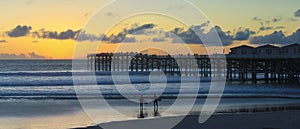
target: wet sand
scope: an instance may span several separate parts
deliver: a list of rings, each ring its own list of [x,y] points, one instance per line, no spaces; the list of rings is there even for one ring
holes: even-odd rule
[[[292,110],[290,111],[264,112],[248,113],[221,114],[213,115],[209,120],[202,124],[198,124],[198,115],[190,115],[185,117],[180,123],[176,125],[173,129],[232,129],[300,129],[300,110]],[[141,129],[139,128],[148,129],[146,128],[153,129],[159,129],[163,127],[159,124],[168,123],[174,119],[178,119],[183,116],[178,116],[176,117],[169,117],[153,119],[137,120],[126,121],[120,122],[113,122],[101,124],[98,126],[94,126],[82,128],[76,128],[79,129],[122,129]]]
[[[61,129],[92,126],[101,123],[108,126],[122,124],[136,125],[135,121],[145,122],[152,121],[157,121],[165,123],[178,119],[180,115],[184,114],[183,111],[187,105],[186,103],[182,103],[176,106],[176,110],[167,113],[165,112],[172,104],[173,106],[174,99],[164,99],[159,102],[159,110],[161,114],[161,117],[153,117],[153,104],[151,103],[145,105],[145,111],[147,111],[148,115],[145,119],[138,119],[137,116],[139,113],[139,107],[138,103],[128,103],[128,100],[120,99],[112,99],[104,100],[109,103],[111,107],[100,106],[94,101],[101,101],[97,99],[93,100],[83,100],[92,104],[84,108],[79,104],[78,100],[45,99],[0,99],[0,128],[9,129],[15,129],[19,128],[26,129],[41,129],[39,128],[48,129]],[[294,120],[299,120],[299,118],[294,118],[294,114],[300,116],[300,99],[269,98],[223,98],[221,101],[217,110],[219,114],[213,116],[211,120],[217,119],[217,123],[222,123],[224,118],[224,122],[233,120],[238,124],[240,120],[247,120],[247,117],[252,118],[249,122],[256,123],[255,120],[263,119],[265,117],[271,117],[270,122],[276,121],[271,119],[282,116],[280,115],[276,115],[279,111],[288,110],[293,110],[293,113],[283,115],[285,120],[289,119],[290,116]],[[190,128],[198,128],[199,126],[197,120],[197,113],[201,109],[205,99],[198,99],[195,103],[195,107],[191,110],[191,114],[186,118],[185,123],[178,125],[178,128],[182,128],[186,126]],[[258,118],[252,117],[252,114],[261,114],[264,112],[269,112],[271,111],[277,111],[277,112],[272,112],[270,116],[266,115],[267,116],[262,115]],[[151,127],[156,129],[162,127],[150,122],[151,126],[143,126],[143,129],[146,127]],[[111,113],[112,107],[118,111],[118,112]],[[122,122],[112,122],[114,121],[124,121]]]

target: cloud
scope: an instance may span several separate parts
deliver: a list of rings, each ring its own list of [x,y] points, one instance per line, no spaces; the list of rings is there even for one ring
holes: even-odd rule
[[[283,29],[286,27],[282,26],[278,26],[272,27],[274,26],[261,26],[259,29],[258,33],[262,31],[273,30]]]
[[[257,36],[250,39],[252,34],[257,34],[261,31],[272,30],[276,30],[286,28],[283,26],[264,26],[265,20],[258,17],[254,17],[253,20],[257,21],[261,21],[261,26],[257,32],[253,31],[249,28],[239,28],[236,33],[232,33],[229,31],[225,31],[219,26],[214,26],[213,28],[209,28],[209,21],[199,25],[193,25],[186,29],[177,27],[172,30],[167,32],[163,29],[157,29],[155,23],[140,24],[135,24],[128,28],[122,29],[124,30],[120,32],[115,34],[110,35],[100,34],[96,35],[94,34],[90,34],[83,30],[76,30],[68,29],[64,31],[60,32],[55,31],[51,31],[44,29],[45,28],[32,32],[31,31],[31,26],[21,26],[19,25],[7,33],[11,37],[31,36],[37,38],[49,39],[66,40],[75,40],[80,42],[85,41],[105,41],[109,43],[130,43],[137,42],[136,37],[139,35],[153,36],[147,40],[154,42],[163,42],[171,40],[174,43],[181,43],[183,42],[189,44],[203,44],[202,40],[196,35],[199,34],[206,39],[210,37],[217,32],[224,46],[225,45],[229,45],[233,43],[233,40],[238,40],[238,41],[251,39],[250,40],[251,43],[273,43],[297,41],[297,38],[300,32],[295,32],[295,34],[288,37],[285,37],[282,31],[275,31],[271,34],[262,36]],[[269,22],[278,22],[282,20],[282,18],[278,17],[273,19]],[[37,43],[39,40],[33,40],[32,43]],[[0,40],[0,42],[6,42],[6,40]]]
[[[259,31],[272,30],[273,30],[273,27],[267,26],[261,26],[259,29]]]
[[[103,34],[99,34],[99,36],[93,35],[95,34],[89,34],[85,32],[87,31],[81,31],[78,35],[76,40],[79,41],[99,41],[107,39],[105,35]]]
[[[294,14],[295,17],[300,17],[300,9],[298,9]]]
[[[11,31],[5,32],[7,33],[9,37],[14,37],[12,38],[16,37],[20,37],[25,36],[29,34],[31,29],[33,28],[30,26],[22,25],[24,26],[19,25],[17,26],[13,29]]]
[[[244,40],[248,40],[251,35],[257,33],[253,31],[252,31],[248,28],[244,29],[240,28],[239,29],[236,33],[233,39],[236,40],[240,40],[238,41]]]
[[[32,31],[32,36],[34,37],[48,39],[56,39],[61,40],[72,39],[76,39],[80,31],[81,30],[76,30],[76,31],[69,29],[65,31],[63,31],[59,33],[55,31],[48,31],[44,29],[41,29],[41,30],[33,32]]]
[[[137,31],[130,35],[145,35],[149,36],[154,35],[164,35],[165,33],[166,32],[162,29],[150,28],[152,29],[145,29],[138,31]]]
[[[188,28],[188,30],[184,31],[184,28],[175,28],[171,31],[166,33],[166,37],[171,38],[173,39],[172,43],[181,43],[183,41],[184,43],[191,44],[203,44],[203,43],[200,38],[199,38],[197,34],[204,35],[205,35],[204,30],[205,32],[205,27],[207,27],[209,22],[205,22],[205,23],[199,25],[195,25]],[[178,37],[173,37],[176,36]]]
[[[272,22],[275,23],[283,20],[282,19],[281,17],[275,17],[277,18],[273,18]]]
[[[290,35],[285,38],[285,42],[288,43],[300,43],[300,29],[297,30],[297,31]]]
[[[229,31],[225,32],[220,28],[222,27],[216,26],[215,27],[215,28],[217,32],[218,33],[221,40],[224,46],[225,45],[231,45],[233,41],[233,36],[231,36]]]
[[[0,40],[0,43],[6,43],[8,41],[6,40]]]
[[[284,29],[286,27],[284,26],[277,26],[273,29]]]
[[[126,28],[121,32],[120,32],[117,34],[113,34],[109,36],[101,34],[98,36],[82,33],[79,34],[78,39],[81,40],[85,40],[85,38],[94,41],[99,40],[106,41],[110,43],[131,43],[136,42],[136,37],[135,39],[134,35],[146,35],[150,34],[161,33],[161,31],[154,29],[155,25],[152,23],[147,23],[149,24],[144,24],[140,25],[136,24],[132,25],[132,27],[130,28]]]
[[[155,25],[151,23],[147,24],[143,24],[141,25],[135,24],[130,28],[125,28],[123,31],[116,34],[113,34],[109,36],[108,35],[100,34],[98,36],[93,34],[89,34],[84,31],[82,31],[78,34],[77,39],[77,41],[84,41],[88,40],[93,41],[106,41],[109,43],[129,43],[136,42],[136,37],[135,39],[134,35],[146,35],[163,33],[163,31],[158,29],[154,29],[154,27]]]
[[[184,43],[191,44],[202,44],[203,42],[201,40],[193,30],[193,28],[196,32],[197,31],[197,29],[194,28],[201,28],[198,26],[193,26],[188,29],[189,30],[184,31],[184,28],[176,28],[168,33],[166,33],[166,37],[171,38],[173,39],[172,43],[181,43],[183,41]],[[205,34],[202,32],[200,33],[198,34]],[[202,31],[200,30],[198,30],[198,31]],[[173,37],[175,36],[177,36],[177,37]],[[174,33],[174,36],[173,35]]]
[[[26,59],[26,58],[25,54],[15,55],[17,54],[15,54],[1,53],[0,55],[0,59]]]
[[[268,43],[277,44],[284,43],[284,40],[285,36],[283,32],[281,31],[274,31],[272,34],[261,36],[254,37],[249,41],[253,44],[270,44]]]
[[[152,38],[151,41],[154,42],[162,42],[167,41],[165,37],[155,37],[157,38]]]
[[[20,55],[15,54],[1,53],[0,55],[0,59],[46,59],[46,57],[41,55],[37,55],[36,53],[32,52],[31,53],[27,53],[29,54],[27,55],[23,53],[19,54]]]
[[[254,17],[253,19],[254,21],[258,21],[262,23],[260,24],[264,24],[265,23],[266,24],[275,23],[279,22],[283,20],[283,18],[279,16],[274,17],[262,18]]]
[[[36,31],[30,32],[31,28],[30,26],[18,26],[10,32],[8,32],[11,36],[18,37],[30,35],[35,38],[49,39],[64,40],[75,40],[80,42],[85,41],[105,41],[109,43],[122,43],[137,42],[135,36],[139,35],[143,35],[152,36],[152,37],[148,39],[153,41],[151,42],[160,42],[167,41],[169,37],[175,43],[181,42],[182,40],[186,43],[191,44],[202,44],[202,42],[199,38],[194,31],[200,34],[208,36],[212,34],[213,30],[208,30],[208,33],[203,33],[208,26],[209,22],[208,22],[198,25],[191,26],[187,31],[182,28],[174,28],[174,30],[166,32],[162,29],[156,29],[154,23],[140,24],[142,25],[136,24],[132,25],[130,28],[126,28],[122,31],[116,34],[109,35],[101,34],[97,35],[93,34],[90,34],[83,30],[76,30],[68,29],[65,31],[60,32],[54,31],[50,31],[43,28]],[[220,27],[217,26],[213,28],[216,30],[224,44],[232,44],[233,37],[228,32],[224,32]],[[174,34],[180,38],[180,42],[177,38],[170,37],[169,32]],[[32,42],[37,43],[37,39]],[[161,38],[152,38],[155,36]],[[23,32],[22,35],[18,33]]]
[[[69,30],[62,32],[58,35],[57,34],[57,39],[74,39],[76,35],[81,31],[77,30],[79,31],[74,31],[70,29]]]
[[[121,41],[124,43],[131,43],[136,42],[136,41],[135,37],[126,37]]]
[[[134,42],[137,40],[133,37],[128,37],[126,36],[127,34],[123,32],[121,32],[116,35],[114,35],[114,34],[108,37],[103,39],[103,41],[107,41],[111,43],[123,43],[121,42],[126,43],[130,42]]]
[[[218,33],[219,37],[224,45],[228,45],[232,44],[233,36],[229,34],[231,33],[228,31],[229,32],[225,32],[218,26],[216,26],[212,28],[206,33],[205,32],[205,27],[207,27],[208,23],[202,23],[204,24],[192,26],[187,30],[185,32],[183,28],[176,28],[173,30],[169,32],[172,34],[167,34],[167,37],[173,38],[173,43],[181,43],[181,41],[182,41],[187,44],[203,44],[203,43],[197,34],[201,35],[204,37],[210,37],[215,34],[214,33],[215,31]],[[179,37],[170,36],[173,34]]]
[[[145,24],[138,26],[136,26],[136,25],[129,29],[124,29],[124,33],[137,35],[141,34],[145,34],[143,33],[144,31],[143,30],[149,29],[153,29],[155,26],[155,24],[151,23],[147,24]]]
[[[292,34],[288,36],[285,36],[283,32],[281,31],[275,31],[272,33],[268,35],[260,36],[253,37],[250,41],[250,43],[255,44],[266,44],[270,43],[279,44],[287,44],[296,43],[300,43],[300,29],[297,30],[297,31]]]
[[[206,33],[204,33],[204,29],[208,26],[209,22],[207,22],[200,25],[191,26],[188,30],[184,31],[184,29],[182,28],[174,28],[174,30],[167,32],[166,32],[162,29],[155,29],[155,24],[151,23],[139,25],[138,24],[134,24],[131,28],[125,28],[123,31],[116,34],[113,34],[109,36],[107,35],[101,34],[97,36],[93,34],[89,34],[84,31],[81,31],[76,37],[76,33],[74,39],[75,37],[77,41],[88,41],[86,40],[94,41],[106,41],[109,43],[130,43],[137,42],[135,35],[144,35],[151,36],[155,35],[159,37],[154,38],[150,38],[152,42],[162,42],[167,41],[168,37],[172,39],[173,43],[181,43],[183,40],[185,43],[192,44],[202,44],[202,42],[199,38],[194,31],[195,31],[200,34],[208,36],[212,34],[213,33],[213,29],[215,29],[219,35],[224,45],[228,45],[232,43],[233,38],[234,37],[229,34],[229,32],[223,32],[221,28],[217,26]],[[51,32],[51,33],[46,31],[46,35],[53,35],[55,36],[41,36],[44,37],[57,37],[57,32]],[[73,35],[68,37],[70,37],[74,36],[74,33],[71,34]],[[172,34],[176,34],[176,37],[173,35]],[[41,37],[40,33],[38,37]],[[72,32],[76,32],[78,31],[74,31]]]
[[[254,17],[253,20],[256,21],[261,21],[262,19],[258,17]]]
[[[134,37],[129,37],[127,31],[125,32],[121,32],[115,35],[116,34],[113,34],[109,36],[102,34],[96,35],[87,33],[86,31],[80,30],[75,30],[69,29],[65,31],[63,31],[59,33],[55,31],[49,31],[44,29],[40,29],[39,31],[32,32],[32,36],[36,38],[50,39],[65,40],[70,39],[75,40],[80,42],[85,41],[106,41],[112,43],[130,42],[134,42],[136,41]]]
[[[33,52],[32,52],[30,53],[29,54],[29,58],[32,59],[45,59],[47,57],[39,55],[38,55]]]
[[[276,24],[284,20],[284,18],[280,16],[275,16],[277,17],[270,17],[264,18],[254,17],[253,20],[259,22],[260,26],[258,31],[256,32],[258,33],[262,31],[273,30],[282,29],[286,27],[282,26],[276,26]],[[285,20],[289,20],[293,21],[294,19],[289,18]]]

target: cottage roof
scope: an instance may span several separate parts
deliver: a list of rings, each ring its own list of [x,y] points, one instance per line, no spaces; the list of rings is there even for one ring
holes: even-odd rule
[[[236,47],[230,49],[234,49],[245,48],[253,49],[255,48],[247,45],[243,45]]]
[[[299,43],[296,43],[288,45],[281,47],[283,48],[294,47],[292,48],[296,47],[300,47],[300,44]]]
[[[268,44],[266,45],[260,46],[255,49],[257,49],[270,48],[275,48],[275,49],[280,47],[276,46]]]

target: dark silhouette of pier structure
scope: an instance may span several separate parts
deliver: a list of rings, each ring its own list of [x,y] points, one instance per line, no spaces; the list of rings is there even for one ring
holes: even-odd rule
[[[208,77],[214,76],[211,69],[218,69],[217,71],[225,70],[225,67],[221,68],[220,66],[212,67],[210,62],[211,62],[207,55],[177,55],[174,59],[174,56],[168,55],[152,55],[137,53],[115,53],[117,54],[109,53],[101,53],[99,54],[91,54],[87,55],[88,61],[89,70],[93,70],[98,72],[103,71],[119,71],[142,72],[161,71],[166,74],[173,75],[180,75],[191,76],[195,74],[196,69],[200,69],[201,72],[200,75]],[[214,60],[216,61],[225,63],[224,60]],[[199,65],[199,67],[194,65]]]
[[[288,56],[285,54],[275,54],[275,50],[282,51],[282,48],[270,49],[266,49],[269,54],[263,54],[259,48],[247,48],[250,46],[243,46],[231,49],[231,53],[224,55],[200,55],[196,54],[192,55],[152,55],[137,53],[110,53],[90,54],[87,56],[88,60],[88,69],[92,71],[102,72],[105,71],[118,71],[141,72],[161,71],[169,75],[188,76],[211,77],[222,78],[226,77],[227,81],[250,81],[256,83],[260,81],[268,83],[300,83],[300,53],[298,55]],[[242,55],[236,50],[241,50]],[[272,54],[267,50],[271,50]],[[300,52],[300,46],[298,51]],[[259,51],[261,55],[258,54]]]

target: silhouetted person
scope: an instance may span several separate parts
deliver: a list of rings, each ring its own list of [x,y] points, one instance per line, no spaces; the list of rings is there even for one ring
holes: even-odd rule
[[[155,94],[154,97],[154,102],[153,100],[154,104],[154,114],[158,114],[158,99],[159,99]]]
[[[144,98],[143,95],[141,95],[139,101],[140,99],[140,118],[144,118],[144,114],[143,111],[144,107],[143,106],[144,102]]]

